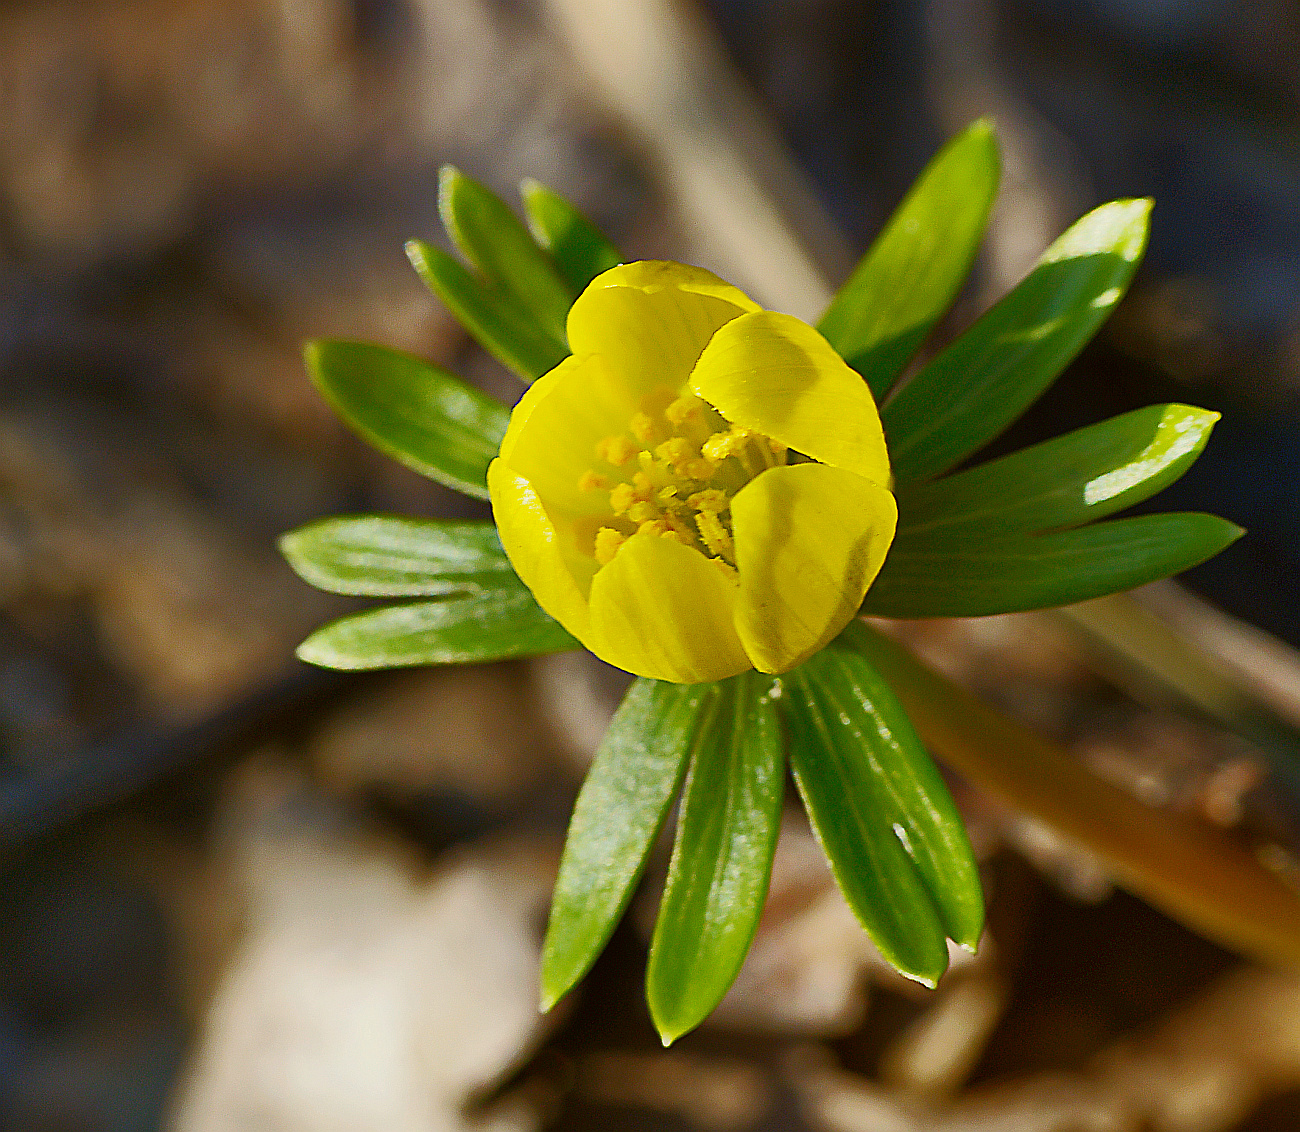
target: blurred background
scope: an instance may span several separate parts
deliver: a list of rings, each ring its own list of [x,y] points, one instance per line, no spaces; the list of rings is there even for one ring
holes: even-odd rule
[[[1300,682],[1300,508],[1300,8],[1291,0],[707,0],[7,0],[0,8],[0,1127],[18,1130],[148,1130],[730,1129],[1279,1132],[1300,1127],[1300,980],[1247,965],[1114,888],[1090,855],[954,780],[987,876],[991,939],[929,996],[889,974],[838,898],[802,817],[789,813],[759,940],[736,988],[710,1024],[665,1053],[650,1028],[639,990],[655,893],[644,894],[582,990],[550,1018],[536,1015],[535,960],[567,812],[623,681],[588,657],[358,677],[308,672],[291,655],[307,631],[351,606],[301,584],[276,556],[276,535],[320,515],[364,510],[482,516],[482,509],[368,450],[341,427],[305,379],[299,349],[307,337],[369,338],[429,357],[512,401],[519,386],[467,338],[404,262],[405,237],[437,238],[436,169],[450,161],[512,199],[528,175],[577,201],[634,258],[676,258],[709,266],[777,308],[814,317],[934,150],[977,116],[996,119],[1007,168],[987,247],[939,342],[1013,284],[1055,235],[1091,206],[1119,195],[1156,197],[1152,245],[1131,293],[1095,342],[1000,447],[1005,449],[1158,400],[1185,400],[1225,412],[1205,457],[1156,506],[1217,511],[1251,532],[1185,581],[1239,621],[1199,620],[1203,638],[1250,644],[1295,707]],[[1064,621],[1029,615],[910,628],[925,656],[1143,798],[1235,828],[1282,868],[1295,869],[1297,803],[1241,738],[1132,690]]]

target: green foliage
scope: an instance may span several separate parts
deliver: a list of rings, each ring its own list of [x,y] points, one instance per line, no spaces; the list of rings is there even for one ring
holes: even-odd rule
[[[982,119],[953,141],[931,162],[823,315],[817,328],[848,363],[866,378],[878,402],[888,393],[902,369],[950,304],[965,280],[982,237],[999,180],[1000,165],[996,139],[990,123]]]
[[[780,725],[772,699],[772,679],[750,672],[719,684],[719,702],[701,730],[685,784],[672,857],[654,931],[647,971],[647,999],[654,1022],[666,1045],[704,1020],[731,986],[750,947],[765,900],[779,826],[784,784],[784,752]]]
[[[572,286],[511,210],[500,198],[450,165],[442,168],[439,183],[439,208],[447,233],[467,261],[476,269],[492,291],[513,299],[528,317],[528,321],[557,342],[566,343],[565,324],[569,307],[581,288]]]
[[[781,704],[789,732],[791,768],[815,831],[846,900],[883,955],[903,974],[933,986],[948,965],[945,935],[973,950],[983,927],[983,902],[976,865],[952,799],[890,688],[844,640],[836,642],[785,677]]]
[[[1146,499],[1181,476],[1202,451],[1219,414],[1193,407],[1175,404],[1150,406],[1073,432],[939,480],[902,487],[898,492],[900,523],[894,550],[935,547],[955,548],[1073,526],[1101,518]]]
[[[521,185],[521,194],[531,230],[539,246],[550,252],[560,272],[578,294],[599,274],[623,262],[620,252],[573,205],[535,180],[525,179]]]
[[[903,673],[889,644],[856,622],[827,648],[778,681],[752,672],[717,684],[687,686],[637,679],[615,717],[577,801],[560,868],[542,962],[542,1006],[548,1009],[585,975],[625,910],[684,778],[686,783],[646,977],[650,1014],[666,1043],[700,1024],[730,987],[750,946],[766,894],[780,818],[786,759],[838,885],[884,956],[906,975],[932,986],[947,967],[947,938],[973,949],[983,927],[982,889],[960,816],[897,698],[873,665]],[[1154,405],[959,472],[947,474],[1010,425],[1076,355],[1123,295],[1146,243],[1149,201],[1115,201],[1088,214],[1051,246],[1028,277],[897,392],[882,410],[899,503],[898,534],[862,610],[893,617],[974,616],[1074,602],[1138,585],[1196,564],[1239,537],[1240,529],[1211,515],[1169,514],[1096,522],[1147,498],[1181,475],[1202,450],[1218,415],[1184,405]],[[360,596],[437,598],[349,616],[312,634],[299,651],[304,660],[334,668],[366,668],[492,660],[574,648],[576,642],[540,608],[512,571],[491,524],[358,515],[311,524],[285,536],[281,547],[296,571],[319,588]],[[533,181],[521,186],[527,225],[485,187],[448,167],[440,179],[440,210],[450,239],[469,264],[416,239],[406,249],[421,277],[484,347],[527,382],[567,357],[566,318],[571,301],[596,275],[620,262],[618,250],[567,201]],[[998,178],[998,150],[990,124],[980,121],[934,158],[827,310],[818,328],[882,400],[961,287],[984,229]],[[478,499],[510,418],[507,408],[426,362],[362,342],[318,342],[307,348],[308,369],[327,400],[367,441],[411,467]]]
[[[471,663],[565,651],[579,647],[566,631],[539,608],[527,588],[514,577],[497,588],[438,600],[389,606],[343,618],[313,633],[298,649],[298,656],[309,663],[336,669],[374,669],[433,664]]]
[[[453,376],[414,357],[365,342],[319,341],[308,344],[304,352],[308,371],[319,390],[343,420],[372,445],[416,471],[468,495],[487,499],[486,468],[495,455],[509,422],[509,412],[503,405]]]
[[[634,683],[610,725],[576,802],[559,870],[542,957],[541,978],[542,1009],[549,1009],[584,975],[599,954],[625,910],[689,762],[708,745],[722,696],[718,685],[679,685],[640,678]]]
[[[486,522],[455,522],[368,515],[320,520],[282,536],[279,547],[294,570],[313,586],[329,592],[361,596],[391,597],[440,596],[462,593],[479,593],[515,584],[516,577],[502,549],[495,526]]]
[[[1115,520],[1060,532],[970,544],[960,552],[927,546],[894,548],[863,603],[863,613],[900,618],[981,616],[1069,604],[1128,589],[1185,570],[1222,551],[1244,533],[1241,528],[1216,516],[1200,513],[1170,513]]]
[[[1151,202],[1147,200],[1121,200],[1099,207],[1078,221],[1047,250],[1029,276],[914,377],[882,410],[894,474],[900,484],[941,474],[1000,434],[1046,389],[1097,330],[1124,293],[1145,247]]]
[[[530,382],[556,365],[569,354],[567,344],[536,325],[527,310],[511,295],[495,291],[446,252],[414,238],[405,245],[408,258],[425,283],[483,348],[524,380]]]

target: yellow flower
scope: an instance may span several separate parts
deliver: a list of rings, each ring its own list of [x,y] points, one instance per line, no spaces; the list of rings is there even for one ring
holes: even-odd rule
[[[829,643],[855,615],[890,546],[897,517],[882,426],[868,386],[812,327],[790,316],[762,310],[740,291],[700,268],[650,261],[621,265],[597,277],[573,304],[566,327],[573,354],[535,383],[518,404],[487,481],[504,551],[541,606],[597,656],[634,674],[682,683],[720,680],[753,668],[770,673],[786,672]]]

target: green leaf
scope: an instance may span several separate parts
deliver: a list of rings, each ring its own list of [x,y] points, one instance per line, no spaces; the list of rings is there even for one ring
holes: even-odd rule
[[[720,684],[720,704],[694,751],[684,790],[673,853],[651,945],[647,976],[647,1002],[665,1046],[701,1023],[724,996],[737,975],[752,942],[765,901],[779,828],[784,779],[781,727],[770,696],[772,679],[750,672]]]
[[[824,314],[818,329],[853,368],[865,377],[878,401],[883,398],[938,318],[947,310],[970,270],[998,184],[1000,164],[997,144],[991,123],[981,119],[945,147],[929,164]]]
[[[589,220],[565,199],[532,179],[525,179],[521,185],[521,193],[531,231],[538,244],[552,255],[558,268],[575,292],[580,293],[597,275],[623,262],[621,254]]]
[[[449,164],[441,169],[439,181],[439,207],[445,228],[454,244],[485,279],[491,290],[512,296],[542,331],[562,343],[567,342],[566,325],[568,310],[577,293],[564,278],[549,255],[539,247],[521,221],[499,197]]]
[[[640,678],[633,685],[612,722],[576,802],[558,874],[541,964],[541,1008],[548,1010],[581,979],[602,950],[627,905],[677,790],[689,757],[707,741],[720,700],[717,684],[682,685]]]
[[[830,647],[805,664],[805,670],[822,684],[825,693],[839,703],[860,743],[877,789],[876,794],[900,838],[933,901],[947,937],[974,952],[984,927],[984,899],[979,874],[963,821],[938,770],[922,743],[893,690],[862,656],[865,626],[854,620]]]
[[[894,828],[894,811],[882,788],[881,776],[872,768],[871,736],[853,722],[863,711],[837,687],[822,680],[820,672],[804,665],[783,677],[784,693],[780,701],[787,724],[791,767],[815,834],[827,857],[835,879],[848,904],[885,959],[903,974],[933,988],[947,967],[948,955],[944,929],[923,880]]]
[[[443,600],[389,606],[343,618],[313,633],[296,651],[300,659],[322,667],[351,670],[482,662],[572,650],[580,645],[541,609],[521,582],[480,593],[449,597]]]
[[[499,402],[442,370],[416,358],[371,343],[317,340],[305,346],[305,361],[312,380],[339,416],[373,446],[418,472],[471,496],[487,499],[486,468],[496,454],[509,421],[509,410]]]
[[[900,488],[898,495],[900,519],[895,545],[901,551],[922,546],[935,547],[1073,526],[1106,516],[1144,500],[1180,477],[1203,450],[1219,414],[1190,406],[1174,404],[1152,406],[1119,416],[936,481]]]
[[[1244,533],[1240,527],[1212,515],[1191,512],[1145,515],[1046,534],[983,541],[972,539],[965,548],[895,545],[861,606],[864,613],[897,618],[982,616],[1069,604],[1132,588],[1185,570],[1221,551]]]
[[[495,291],[446,252],[419,240],[409,240],[405,246],[408,258],[425,283],[486,350],[525,381],[531,381],[552,368],[570,354],[566,344],[544,330],[518,301],[508,294]]]
[[[1123,200],[1103,205],[1078,221],[1046,251],[1030,275],[903,387],[882,411],[895,477],[901,483],[938,475],[983,446],[1010,425],[1048,386],[1098,329],[1125,291],[1145,247],[1151,201]]]
[[[494,525],[486,522],[459,522],[366,515],[330,518],[310,524],[282,536],[279,547],[294,570],[309,583],[328,592],[365,596],[437,596],[458,593],[477,593],[516,584],[515,574],[503,551]]]
[[[1300,896],[1284,877],[1263,865],[1254,853],[1224,831],[1190,813],[1145,805],[1128,792],[1094,775],[1079,759],[979,701],[970,693],[921,663],[899,644],[865,626],[857,645],[895,691],[925,741],[948,764],[983,791],[1016,810],[1023,811],[1097,854],[1119,883],[1205,936],[1265,963],[1286,968],[1300,966]]]

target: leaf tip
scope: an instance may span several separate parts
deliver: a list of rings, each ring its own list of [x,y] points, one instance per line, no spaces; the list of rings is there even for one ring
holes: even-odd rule
[[[438,196],[440,208],[445,208],[450,202],[450,198],[464,177],[460,169],[451,163],[444,163],[438,169]]]
[[[672,1020],[660,1016],[651,1002],[652,1022],[664,1048],[669,1048],[680,1038],[698,1025],[698,1020],[690,1023],[684,1023],[680,1020]]]
[[[409,238],[404,245],[404,250],[408,261],[416,271],[422,275],[426,273],[428,264],[427,247],[424,241],[416,238]]]

